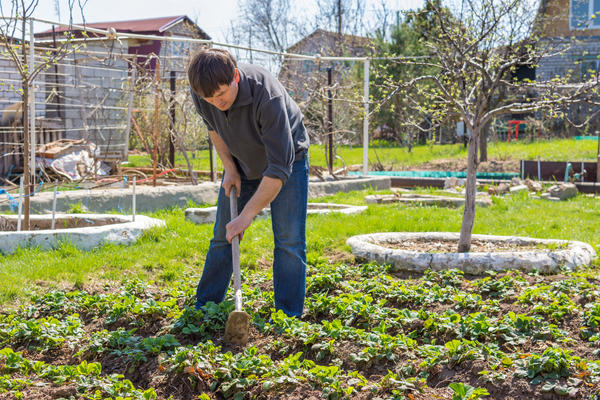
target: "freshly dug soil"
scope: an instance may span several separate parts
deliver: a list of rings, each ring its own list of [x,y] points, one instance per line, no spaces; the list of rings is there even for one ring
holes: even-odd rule
[[[96,227],[114,224],[124,223],[121,219],[115,218],[106,218],[93,220],[85,218],[85,216],[78,218],[68,217],[70,218],[57,218],[55,221],[55,229],[67,229],[87,227]],[[41,230],[47,230],[51,229],[51,219],[45,220],[30,220],[30,230],[34,231]],[[17,220],[9,220],[0,216],[0,231],[17,231]]]
[[[457,253],[458,241],[413,240],[400,242],[392,243],[378,243],[380,246],[393,249],[414,251],[432,253]],[[513,252],[517,251],[550,250],[542,245],[532,244],[521,244],[508,242],[472,240],[471,245],[471,252]]]
[[[434,160],[409,168],[416,170],[430,170],[435,171],[439,170],[448,171],[467,171],[467,158],[461,158],[459,159],[446,159]],[[483,162],[478,165],[478,172],[519,172],[520,168],[519,160],[508,160],[490,159],[489,161]]]

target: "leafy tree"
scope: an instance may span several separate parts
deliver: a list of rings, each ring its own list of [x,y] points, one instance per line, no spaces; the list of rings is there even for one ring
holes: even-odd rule
[[[545,110],[555,116],[568,105],[596,101],[600,83],[592,73],[586,81],[574,82],[567,75],[549,80],[514,79],[514,73],[523,66],[530,67],[538,65],[541,59],[564,49],[559,49],[553,42],[542,39],[538,34],[541,24],[548,23],[538,16],[537,20],[530,0],[466,0],[458,4],[450,2],[444,3],[427,0],[425,9],[430,11],[432,25],[429,30],[422,30],[424,37],[422,42],[431,56],[426,59],[403,59],[402,66],[424,67],[420,75],[411,79],[401,76],[394,90],[412,112],[403,114],[408,123],[417,124],[422,115],[428,113],[434,121],[449,121],[463,120],[468,130],[468,160],[465,205],[458,247],[459,252],[469,252],[475,215],[476,175],[478,164],[478,149],[484,127],[494,119],[505,115],[522,114]],[[497,101],[499,95],[506,96],[502,102]],[[427,99],[418,102],[412,99]]]

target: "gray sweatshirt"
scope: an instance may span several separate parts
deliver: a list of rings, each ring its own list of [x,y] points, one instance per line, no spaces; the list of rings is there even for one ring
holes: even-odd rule
[[[302,159],[306,154],[309,147],[309,138],[302,121],[303,116],[298,106],[275,77],[265,69],[256,65],[238,64],[240,77],[238,94],[230,109],[225,112],[221,111],[204,100],[192,90],[191,94],[198,112],[202,117],[209,130],[215,131],[223,140],[232,154],[242,176],[248,179],[259,179],[265,176],[280,179],[285,184],[291,173],[293,161]]]

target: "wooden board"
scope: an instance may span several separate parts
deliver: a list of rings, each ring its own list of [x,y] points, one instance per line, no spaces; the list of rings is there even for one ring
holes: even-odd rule
[[[36,156],[51,159],[55,159],[65,154],[77,151],[86,150],[90,148],[85,144],[85,139],[76,140],[68,139],[61,139],[56,141],[55,141],[42,145],[36,153]]]

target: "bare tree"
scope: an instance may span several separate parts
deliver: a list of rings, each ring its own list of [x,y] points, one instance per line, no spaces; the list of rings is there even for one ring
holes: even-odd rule
[[[231,42],[251,48],[265,49],[280,52],[284,52],[296,41],[307,34],[307,25],[303,23],[302,10],[298,10],[298,5],[289,0],[238,0],[238,7],[239,13],[231,22],[227,38]],[[267,56],[267,62],[272,64],[272,70],[278,70],[283,60],[282,56]],[[254,61],[254,57],[262,54],[247,50],[245,58]],[[235,55],[240,58],[240,51],[238,50]]]
[[[345,33],[358,35],[364,33],[364,27],[365,4],[364,0],[317,0],[317,4],[316,27],[335,32],[340,36]]]
[[[461,119],[468,130],[468,160],[465,205],[458,247],[459,252],[469,252],[475,215],[476,175],[478,164],[477,154],[483,128],[493,119],[509,114],[529,114],[545,110],[556,115],[567,106],[583,102],[598,105],[597,91],[600,85],[595,72],[587,80],[575,82],[568,76],[547,80],[518,79],[515,73],[521,67],[534,68],[544,58],[566,50],[564,45],[559,48],[538,35],[540,24],[551,23],[535,17],[532,5],[526,0],[465,0],[458,3],[446,3],[447,8],[437,1],[427,0],[426,5],[434,12],[436,25],[440,28],[426,38],[423,44],[430,48],[432,56],[425,60],[405,59],[404,64],[432,67],[436,73],[417,77],[396,85],[396,93],[401,95],[416,92],[431,100],[427,105],[411,103],[410,98],[405,101],[404,106],[413,109],[413,125],[417,125],[424,113],[429,113],[436,122]],[[502,101],[496,101],[501,94],[507,97]]]

